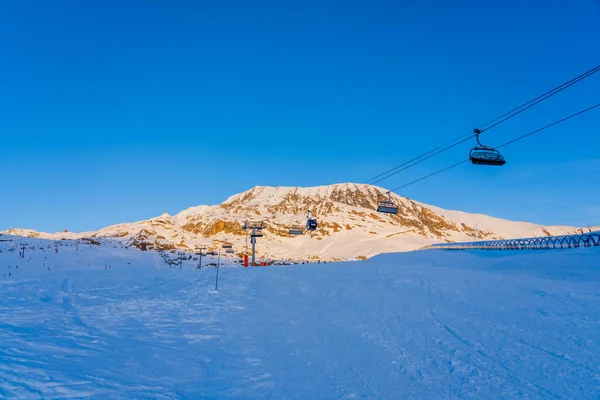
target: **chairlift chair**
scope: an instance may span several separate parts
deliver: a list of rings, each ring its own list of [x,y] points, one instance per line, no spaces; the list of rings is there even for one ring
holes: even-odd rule
[[[318,225],[317,220],[315,219],[309,219],[308,221],[307,219],[306,229],[310,231],[314,231],[317,229]]]
[[[231,244],[226,243],[222,245],[222,248],[225,249],[230,249],[232,248],[232,244]]]
[[[306,228],[308,231],[314,231],[317,229],[318,225],[316,218],[310,218],[310,209],[307,213],[307,217]]]
[[[234,252],[235,251],[231,248],[229,248],[225,250],[226,254],[233,254]]]
[[[477,142],[480,145],[470,150],[469,157],[471,162],[475,165],[479,165],[500,166],[504,165],[506,162],[503,156],[495,149],[484,145],[479,141],[479,136],[482,132],[477,127],[474,131]]]
[[[303,233],[303,228],[299,225],[294,225],[289,228],[289,234],[292,235],[302,235]]]
[[[379,201],[378,203],[377,212],[392,214],[397,214],[399,209],[398,205],[391,199],[391,192],[387,192],[388,198],[389,199]]]
[[[291,226],[289,229],[288,233],[291,235],[302,235],[304,232],[303,227],[298,223],[296,224]]]

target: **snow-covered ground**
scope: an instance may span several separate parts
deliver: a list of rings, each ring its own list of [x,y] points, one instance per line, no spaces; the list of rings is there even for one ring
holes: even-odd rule
[[[27,251],[24,260],[8,250],[15,242],[0,242],[0,268],[12,276],[3,277],[0,286],[0,398],[55,398],[282,399],[443,399],[466,398],[593,399],[600,391],[600,248],[547,251],[503,252],[457,252],[427,251],[381,255],[367,261],[255,268],[221,268],[219,291],[214,291],[215,269],[194,270],[195,261],[187,261],[182,269],[170,269],[156,253],[106,246],[66,247]],[[46,242],[29,239],[30,243],[44,248]]]

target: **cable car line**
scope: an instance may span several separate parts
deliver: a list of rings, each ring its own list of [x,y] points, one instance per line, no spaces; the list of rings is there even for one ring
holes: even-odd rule
[[[469,132],[469,133],[457,137],[439,146],[420,155],[393,168],[370,179],[365,183],[369,184],[373,184],[370,182],[380,177],[396,170],[429,154],[445,146],[452,144],[456,140],[464,138],[466,136],[471,137],[474,135]]]
[[[598,71],[600,65],[595,67],[576,77],[541,95],[525,103],[520,106],[515,108],[500,116],[480,126],[480,128],[484,128],[486,126],[491,124],[512,113],[543,97],[572,82],[578,80],[575,83],[579,82],[580,78],[585,78],[590,75]]]
[[[579,76],[540,96],[509,112],[505,114],[501,117],[497,118],[498,121],[494,123],[490,126],[484,129],[481,129],[481,133],[482,133],[514,117],[530,108],[572,86],[584,79],[594,74],[600,70],[600,65]]]
[[[469,161],[469,159],[466,159],[450,166],[444,168],[435,172],[420,178],[406,184],[400,186],[391,190],[391,192],[395,192],[398,190],[416,183],[433,176],[446,171],[464,163]]]
[[[592,106],[588,108],[571,115],[560,120],[554,122],[539,129],[526,134],[511,140],[500,145],[495,148],[499,148],[504,147],[524,138],[544,130],[560,123],[568,120],[598,107],[600,107],[600,103]]]
[[[496,147],[496,149],[504,147],[509,145],[515,142],[542,131],[578,116],[594,109],[600,107],[600,103],[599,103],[592,106],[563,118],[545,126],[523,135],[506,142]],[[432,173],[420,178],[390,190],[390,192],[395,192],[401,189],[414,184],[431,177],[456,167],[464,163],[469,161],[469,159],[466,159],[459,162]]]
[[[491,129],[549,98],[588,77],[600,71],[600,65],[597,66],[574,78],[521,105],[482,125],[481,127],[492,124],[483,129],[477,129],[472,133],[465,134],[457,137],[446,143],[424,153],[389,170],[367,180],[364,187],[358,191],[382,181],[403,171],[452,148],[479,134]],[[458,140],[460,142],[453,143]]]
[[[410,168],[435,156],[450,149],[471,139],[476,134],[469,134],[469,136],[463,139],[432,154],[407,166],[392,173],[373,182],[369,184],[372,185],[382,181],[405,170]]]

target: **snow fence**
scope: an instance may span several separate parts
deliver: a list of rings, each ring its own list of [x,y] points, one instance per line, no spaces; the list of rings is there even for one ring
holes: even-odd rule
[[[600,246],[600,231],[586,233],[569,235],[537,237],[500,240],[446,243],[432,244],[428,249],[456,250],[467,250],[471,249],[486,250],[533,250],[556,249],[574,248],[585,247]]]

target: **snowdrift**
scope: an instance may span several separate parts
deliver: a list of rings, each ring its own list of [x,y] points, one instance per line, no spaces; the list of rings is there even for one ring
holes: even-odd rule
[[[465,252],[426,251],[382,255],[366,261],[257,268],[224,268],[220,274],[220,291],[214,291],[215,268],[195,270],[191,261],[181,269],[168,269],[154,253],[101,245],[77,252],[71,248],[59,249],[59,254],[35,249],[21,259],[1,245],[0,264],[5,271],[19,263],[19,274],[4,278],[0,287],[0,341],[0,398],[59,398],[272,399],[417,399],[596,398],[600,385],[600,248],[549,251]],[[48,259],[53,265],[52,271],[43,268]],[[104,270],[110,256],[111,269]]]

